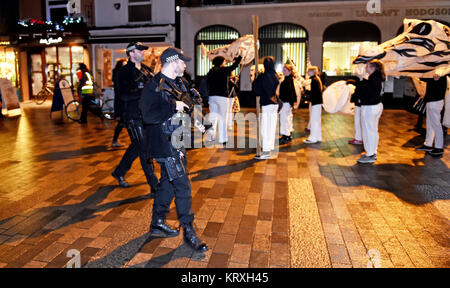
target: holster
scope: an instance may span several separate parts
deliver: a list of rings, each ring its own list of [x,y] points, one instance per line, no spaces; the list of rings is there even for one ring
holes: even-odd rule
[[[181,156],[180,151],[177,150],[175,154],[172,156],[165,158],[158,158],[155,160],[159,163],[164,165],[164,168],[167,174],[168,180],[171,182],[176,179],[180,178],[186,175],[187,175],[187,171],[184,159],[184,156]]]
[[[131,139],[131,141],[136,142],[141,145],[144,144],[144,136],[143,127],[141,121],[137,120],[130,120],[126,123],[127,125],[126,126]]]

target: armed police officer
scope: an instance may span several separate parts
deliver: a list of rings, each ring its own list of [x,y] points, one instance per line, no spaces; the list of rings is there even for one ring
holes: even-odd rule
[[[186,168],[187,162],[186,153],[183,147],[179,148],[171,142],[173,132],[178,127],[172,119],[190,107],[181,101],[189,92],[182,79],[185,68],[185,61],[191,61],[190,57],[185,56],[181,50],[174,48],[167,48],[161,55],[162,70],[145,86],[140,103],[140,107],[143,118],[147,140],[147,155],[155,159],[161,168],[160,188],[154,201],[152,220],[150,227],[151,236],[164,237],[173,237],[178,235],[180,231],[170,228],[165,222],[166,216],[170,209],[171,201],[175,198],[177,215],[184,234],[184,241],[196,251],[201,252],[207,251],[209,247],[197,237],[193,226],[194,216],[191,209],[192,199],[190,182]]]
[[[153,161],[145,156],[145,140],[141,114],[138,107],[142,91],[145,85],[154,75],[153,70],[149,67],[143,64],[145,51],[148,47],[139,42],[131,42],[126,49],[127,56],[129,57],[127,64],[119,70],[117,79],[118,83],[117,87],[120,91],[115,95],[119,95],[119,102],[122,120],[124,122],[131,140],[131,144],[127,149],[122,159],[116,169],[112,172],[112,176],[119,181],[119,185],[123,187],[129,187],[129,183],[125,181],[125,175],[130,168],[135,159],[139,157],[143,169],[148,183],[151,187],[151,195],[153,198],[158,188],[158,180],[154,173]]]

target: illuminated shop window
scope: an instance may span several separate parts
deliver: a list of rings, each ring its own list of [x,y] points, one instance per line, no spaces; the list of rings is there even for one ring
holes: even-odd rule
[[[211,51],[213,49],[227,45],[231,43],[240,37],[239,32],[233,28],[227,26],[219,25],[213,25],[215,26],[210,26],[203,29],[198,32],[195,40],[196,54],[196,76],[205,76],[212,67],[211,61],[206,57],[203,60],[202,57],[201,44],[203,43],[206,48]],[[238,73],[236,68],[235,74]]]
[[[14,86],[17,86],[18,80],[17,68],[16,53],[13,48],[8,47],[4,46],[0,46],[0,78],[5,78],[11,81]]]
[[[272,56],[276,59],[275,68],[278,72],[282,72],[282,67],[289,59],[294,62],[300,74],[305,74],[306,62],[306,49],[307,33],[305,29],[299,25],[288,23],[278,23],[264,26],[259,29],[259,37],[261,45],[259,57]]]
[[[361,21],[345,21],[330,25],[324,32],[323,37],[323,49],[322,70],[329,76],[351,76],[351,68],[353,60],[357,57],[361,43],[366,43],[369,45],[377,45],[381,39],[381,33],[378,27],[372,23]]]
[[[376,46],[379,43],[370,41],[358,42],[327,42],[329,41],[323,43],[323,69],[327,74],[329,76],[351,76],[351,67],[352,63],[356,58],[358,54],[360,45],[363,43],[367,43],[370,45]]]

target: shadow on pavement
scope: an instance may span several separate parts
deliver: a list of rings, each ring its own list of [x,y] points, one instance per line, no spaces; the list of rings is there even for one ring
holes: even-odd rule
[[[109,254],[99,259],[86,264],[82,268],[121,268],[131,260],[141,251],[144,246],[153,241],[160,238],[153,237],[148,233],[146,233],[141,236],[117,248]],[[200,260],[205,258],[204,253],[196,253],[185,243],[180,246],[172,250],[165,254],[158,256],[146,261],[130,266],[128,268],[159,268],[163,267],[167,264],[176,259],[183,258],[191,258],[195,260]]]
[[[190,173],[190,175],[197,175],[191,178],[192,181],[200,181],[209,179],[213,178],[227,174],[244,170],[247,168],[251,167],[257,162],[261,161],[262,160],[251,159],[245,161],[233,164],[221,166],[214,167],[209,169],[200,170],[193,172]]]
[[[7,230],[3,233],[6,235],[14,234],[30,235],[29,238],[41,236],[70,225],[82,222],[97,217],[97,213],[124,205],[144,201],[150,199],[150,195],[143,195],[131,198],[111,202],[100,205],[117,186],[110,185],[100,187],[91,195],[79,203],[66,205],[46,207],[34,209],[22,215],[17,215],[0,221],[0,226]],[[64,216],[60,218],[57,217]]]
[[[429,155],[423,159],[415,159],[412,165],[406,164],[377,164],[373,165],[361,164],[356,164],[352,166],[330,165],[319,165],[319,170],[322,176],[328,178],[338,186],[345,187],[359,187],[366,186],[390,192],[406,202],[416,205],[421,205],[432,202],[436,200],[450,200],[450,194],[449,184],[444,182],[449,176],[450,170],[442,160],[433,158]],[[332,171],[334,169],[344,171],[350,169],[355,174],[355,177],[346,177],[356,181],[346,181],[346,183],[336,183]],[[438,179],[444,185],[436,184]],[[416,165],[423,161],[423,165]]]

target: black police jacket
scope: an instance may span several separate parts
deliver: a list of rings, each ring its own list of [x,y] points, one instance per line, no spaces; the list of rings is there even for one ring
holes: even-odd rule
[[[141,116],[139,109],[139,102],[143,88],[150,80],[153,76],[153,70],[149,67],[141,63],[141,70],[138,70],[133,62],[129,60],[118,72],[117,82],[119,101],[121,116],[124,121],[133,120],[139,120]]]
[[[163,133],[162,124],[165,122],[176,113],[176,103],[177,99],[170,93],[160,88],[162,77],[166,81],[171,81],[175,84],[175,81],[170,79],[161,73],[159,73],[143,88],[142,96],[140,100],[139,107],[144,125],[146,138],[147,153],[148,157],[155,158],[164,158],[173,156],[174,149],[170,141],[170,137]],[[164,84],[166,89],[171,89],[168,85]]]

